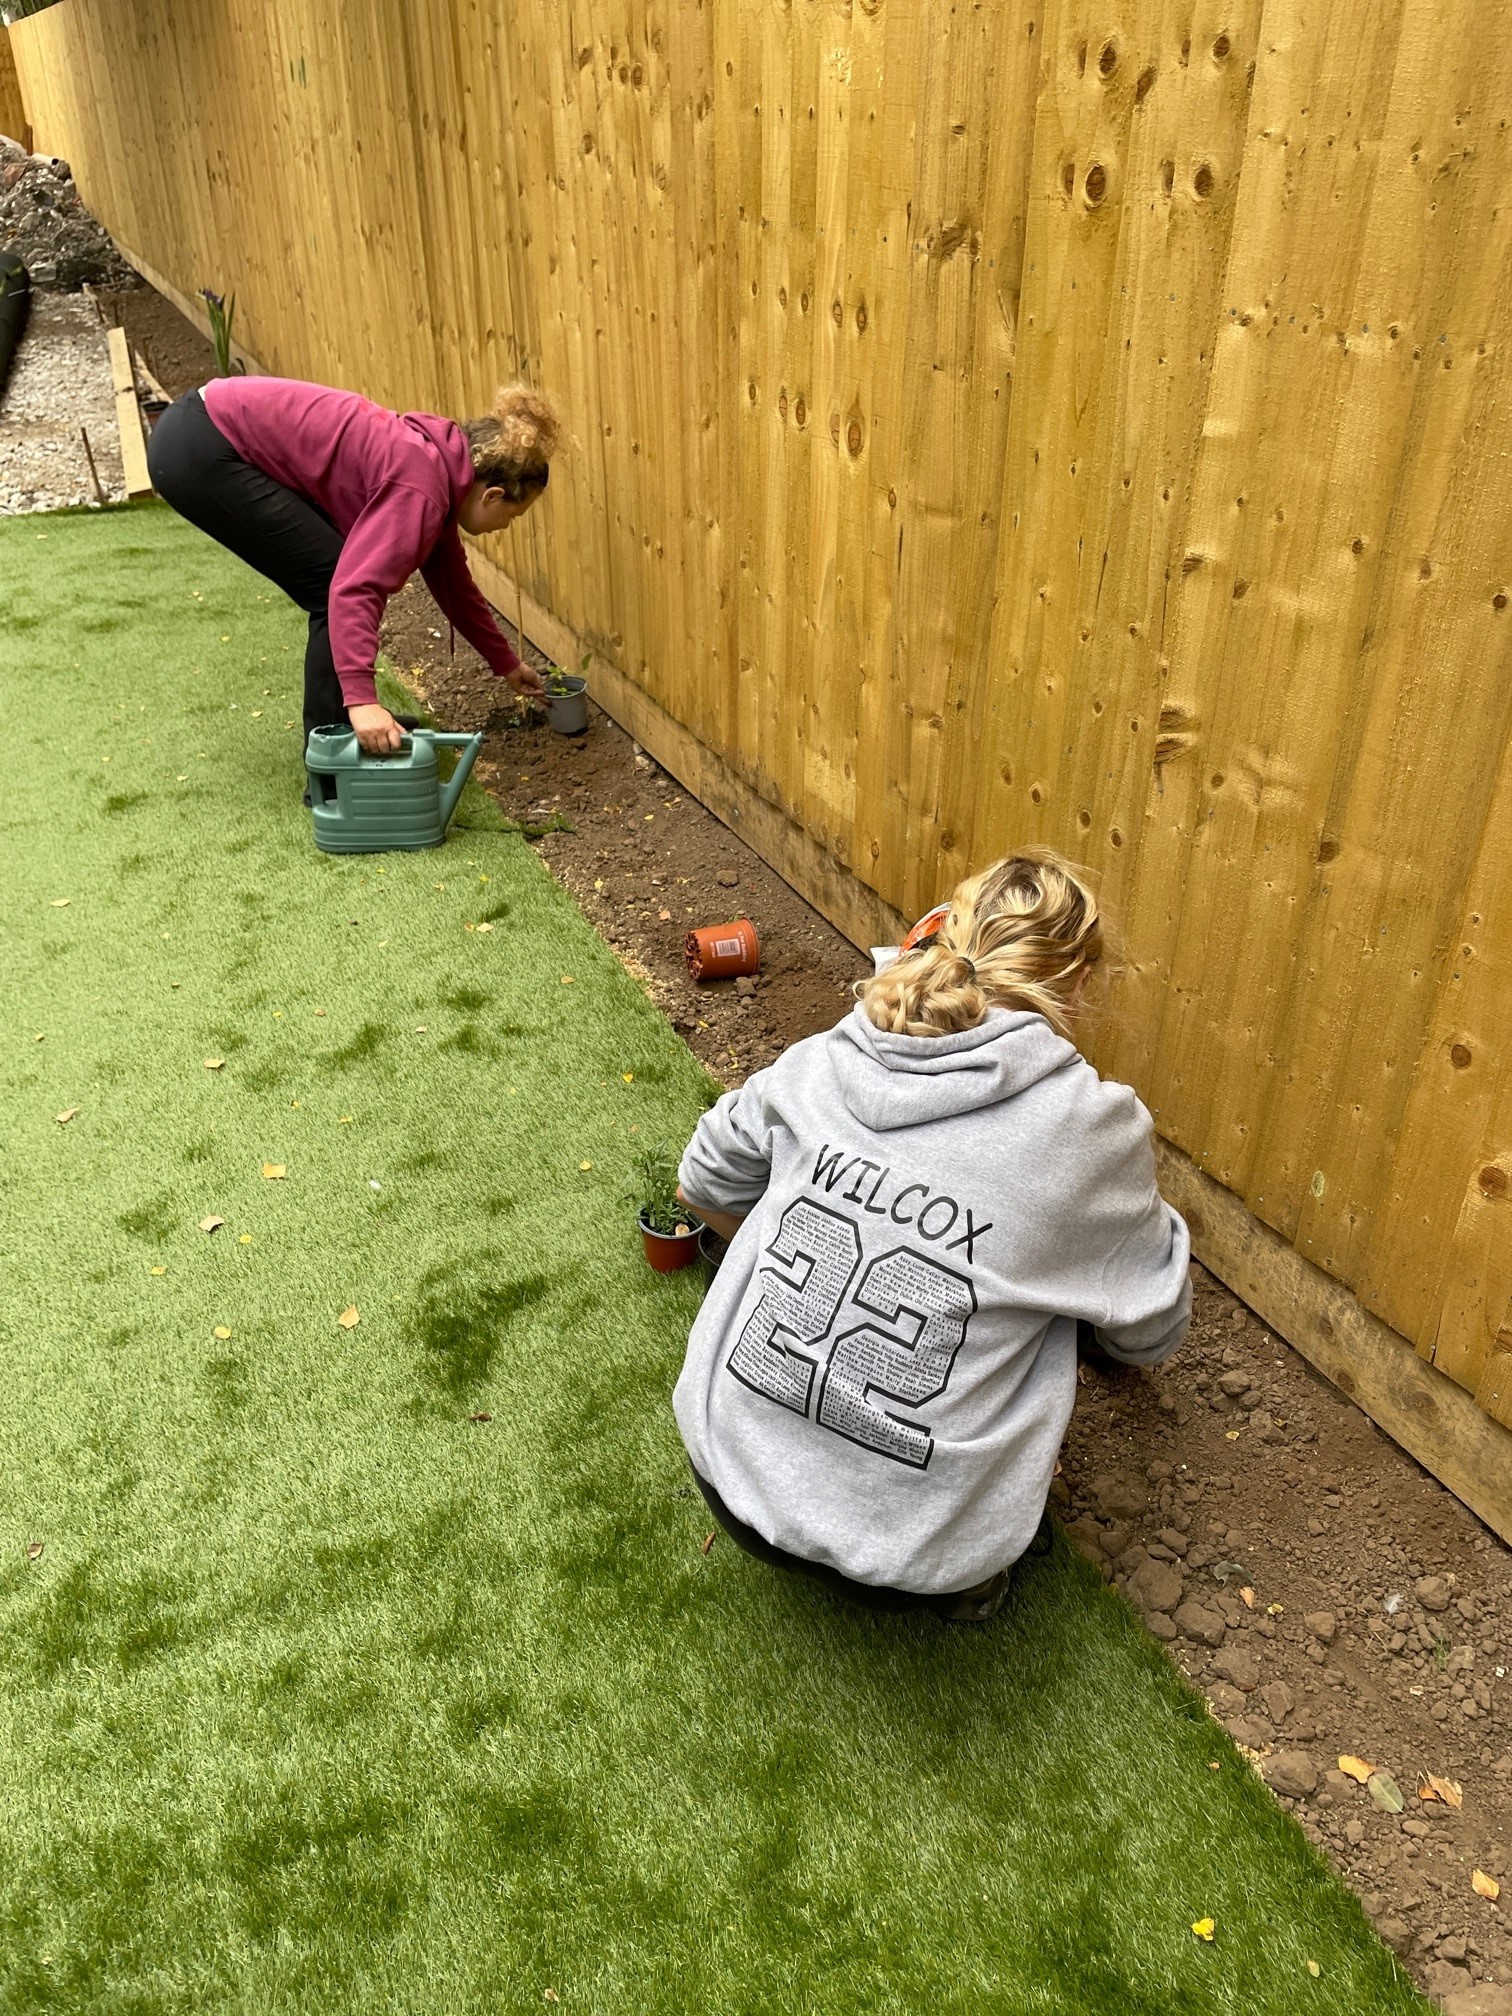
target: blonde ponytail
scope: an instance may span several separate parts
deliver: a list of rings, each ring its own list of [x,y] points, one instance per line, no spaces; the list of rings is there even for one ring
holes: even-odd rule
[[[1082,985],[1103,954],[1103,929],[1095,894],[1080,872],[1049,850],[1032,849],[1000,861],[955,888],[946,919],[935,935],[879,973],[857,984],[856,993],[871,1023],[884,1031],[921,1037],[955,1033],[978,1025],[992,1005],[1040,1013],[1061,1035],[1069,1035]]]
[[[547,396],[521,384],[498,389],[491,415],[461,423],[478,480],[503,490],[510,502],[530,501],[546,486],[550,460],[560,440],[561,422],[555,407]]]

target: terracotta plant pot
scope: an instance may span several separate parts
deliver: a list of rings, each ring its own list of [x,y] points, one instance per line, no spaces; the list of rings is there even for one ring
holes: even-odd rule
[[[697,1256],[699,1249],[699,1228],[691,1222],[686,1230],[668,1234],[657,1232],[648,1223],[643,1209],[638,1218],[646,1259],[654,1270],[662,1273],[677,1271],[689,1265]]]
[[[757,932],[749,920],[742,918],[729,923],[691,930],[685,938],[685,960],[691,976],[696,981],[730,978],[755,973],[760,965],[760,945]]]
[[[907,934],[900,949],[904,953],[910,952],[935,934],[943,924],[949,912],[950,906],[948,901],[935,906],[916,922]]]

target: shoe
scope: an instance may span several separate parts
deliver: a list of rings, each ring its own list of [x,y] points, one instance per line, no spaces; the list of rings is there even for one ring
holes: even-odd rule
[[[1011,1565],[971,1589],[938,1599],[934,1607],[939,1615],[947,1621],[970,1623],[986,1623],[995,1617],[1003,1602],[1011,1582],[1012,1570]]]

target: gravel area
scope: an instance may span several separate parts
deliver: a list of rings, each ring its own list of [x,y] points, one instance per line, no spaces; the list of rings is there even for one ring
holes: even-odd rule
[[[85,427],[105,497],[117,502],[125,497],[107,337],[95,307],[85,295],[38,291],[33,294],[29,325],[14,362],[0,412],[0,515],[42,511],[97,502],[79,429]]]

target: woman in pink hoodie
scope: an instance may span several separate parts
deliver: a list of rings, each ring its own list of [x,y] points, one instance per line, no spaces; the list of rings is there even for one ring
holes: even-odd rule
[[[444,614],[501,677],[523,694],[539,693],[543,685],[507,641],[469,573],[458,529],[477,535],[504,529],[545,489],[560,424],[548,399],[524,386],[500,389],[492,415],[462,423],[424,413],[395,414],[355,394],[296,381],[249,377],[217,379],[173,403],[152,434],[148,465],[155,488],[176,510],[282,588],[309,616],[304,705],[304,731],[348,720],[366,753],[397,751],[405,725],[378,702],[374,672],[380,620],[388,599],[418,568]]]

